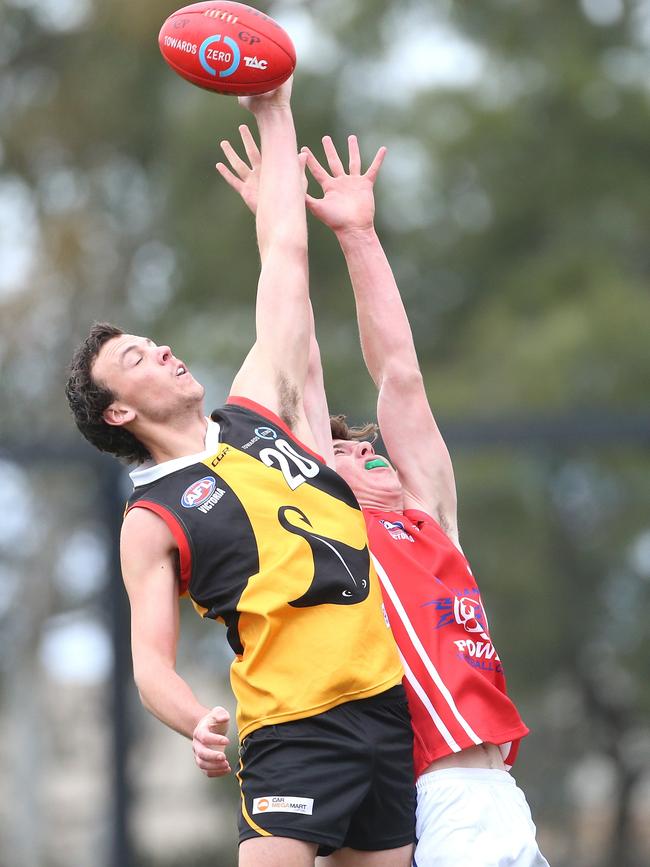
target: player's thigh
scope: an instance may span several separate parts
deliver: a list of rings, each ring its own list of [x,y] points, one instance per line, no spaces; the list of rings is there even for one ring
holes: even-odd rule
[[[239,845],[239,867],[313,867],[317,846],[311,843],[296,839],[277,837],[262,837],[245,840]]]
[[[412,858],[413,846],[408,845],[398,848],[371,852],[345,848],[341,849],[327,857],[318,857],[315,862],[315,867],[410,867]]]

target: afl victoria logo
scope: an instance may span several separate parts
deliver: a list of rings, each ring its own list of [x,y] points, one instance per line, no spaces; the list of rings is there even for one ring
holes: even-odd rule
[[[212,477],[204,477],[191,485],[186,489],[181,498],[181,505],[186,508],[192,508],[200,506],[208,500],[214,491],[216,486],[216,480]]]

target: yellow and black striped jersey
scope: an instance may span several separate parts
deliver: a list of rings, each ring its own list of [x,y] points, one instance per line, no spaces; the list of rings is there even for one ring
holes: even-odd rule
[[[364,518],[348,484],[297,439],[276,415],[246,399],[233,398],[212,414],[205,452],[132,472],[135,487],[126,509],[145,507],[159,514],[171,529],[179,549],[179,579],[181,592],[187,592],[200,615],[224,622],[235,658],[231,667],[231,682],[238,704],[238,726],[241,739],[260,726],[312,716],[347,701],[375,695],[398,683],[403,673],[384,612],[378,580],[370,559]]]

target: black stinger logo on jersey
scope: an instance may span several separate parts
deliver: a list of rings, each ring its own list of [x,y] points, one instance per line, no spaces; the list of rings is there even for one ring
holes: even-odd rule
[[[352,547],[338,540],[334,540],[290,522],[286,516],[288,512],[294,512],[305,526],[312,527],[311,523],[305,514],[300,509],[290,506],[282,506],[278,512],[279,522],[287,531],[303,538],[308,542],[312,550],[314,562],[314,577],[308,590],[301,597],[288,603],[295,607],[310,607],[322,604],[337,604],[346,605],[359,603],[367,598],[369,591],[369,552],[367,546],[360,550]]]

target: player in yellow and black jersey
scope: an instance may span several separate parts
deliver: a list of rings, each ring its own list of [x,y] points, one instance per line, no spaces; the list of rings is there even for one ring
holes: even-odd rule
[[[232,683],[238,705],[241,800],[239,867],[313,867],[315,854],[335,851],[340,865],[408,867],[414,832],[414,798],[410,725],[401,683],[401,666],[383,615],[376,577],[370,564],[363,518],[349,488],[318,455],[318,448],[305,411],[304,398],[312,326],[308,292],[307,245],[304,192],[289,99],[291,82],[273,93],[239,100],[256,116],[262,145],[256,232],[261,261],[256,307],[256,341],[233,383],[230,402],[207,420],[203,408],[204,390],[170,348],[102,323],[95,326],[74,355],[66,392],[79,429],[98,448],[138,464],[121,534],[122,571],[131,604],[133,673],[144,705],[167,725],[192,739],[196,763],[210,777],[231,772],[226,754],[228,715],[224,708],[204,706],[175,670],[179,593],[187,592],[201,615],[224,622],[233,652]]]
[[[225,622],[229,642],[236,655],[231,674],[233,688],[238,701],[238,726],[241,739],[260,726],[313,716],[345,701],[379,694],[400,681],[400,669],[393,646],[386,640],[387,624],[379,613],[382,606],[378,582],[371,568],[363,516],[349,487],[319,456],[298,442],[280,419],[247,400],[233,398],[226,407],[213,412],[204,453],[179,466],[173,461],[133,472],[134,489],[128,508],[147,508],[161,516],[179,541],[181,591],[186,591],[201,615]]]

